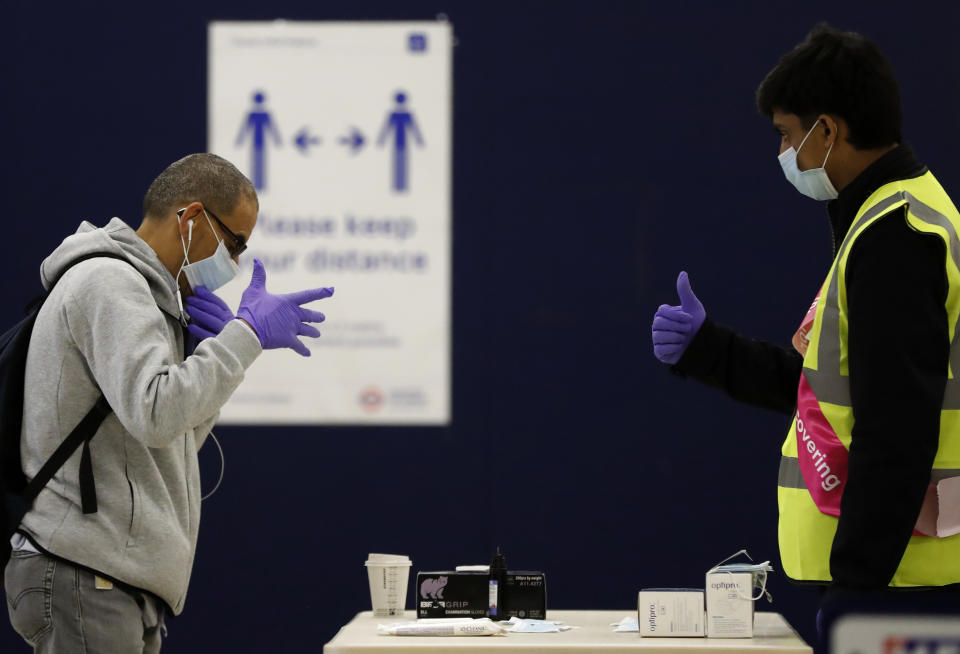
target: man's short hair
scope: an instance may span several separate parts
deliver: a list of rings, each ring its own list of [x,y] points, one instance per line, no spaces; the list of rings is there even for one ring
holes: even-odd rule
[[[258,203],[256,192],[251,182],[230,162],[214,154],[198,153],[189,155],[171,164],[152,182],[145,195],[143,203],[143,218],[161,219],[174,214],[180,208],[194,201],[199,201],[216,213],[230,214],[234,211],[242,195]]]
[[[770,118],[774,111],[796,114],[806,129],[811,128],[819,114],[831,114],[844,118],[849,128],[848,140],[856,149],[870,149],[888,146],[900,141],[902,120],[899,89],[891,66],[875,43],[856,32],[842,32],[822,22],[814,27],[802,42],[785,55],[761,83],[756,94],[756,102],[760,113]]]

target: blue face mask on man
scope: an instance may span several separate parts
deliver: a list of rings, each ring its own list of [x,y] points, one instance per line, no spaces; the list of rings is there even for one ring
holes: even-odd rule
[[[828,177],[824,167],[834,144],[829,147],[821,167],[800,171],[797,164],[797,155],[809,136],[820,123],[819,119],[808,132],[797,149],[790,147],[778,156],[781,166],[786,177],[802,194],[816,200],[829,200],[838,198],[838,193]]]
[[[192,241],[192,235],[193,223],[188,221],[188,238],[185,243],[181,234],[181,240],[184,251],[184,261],[177,276],[178,280],[181,272],[185,274],[192,289],[202,285],[212,292],[218,289],[236,277],[240,270],[238,265],[231,256],[223,240],[218,237],[219,245],[212,256],[190,263],[188,254]],[[216,235],[216,231],[205,210],[204,215],[207,220],[212,232]]]

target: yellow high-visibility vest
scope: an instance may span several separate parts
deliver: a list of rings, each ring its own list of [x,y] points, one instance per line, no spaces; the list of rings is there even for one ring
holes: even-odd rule
[[[803,363],[803,376],[815,396],[819,409],[845,448],[849,450],[854,420],[850,398],[848,359],[848,313],[845,278],[847,261],[855,240],[880,219],[905,206],[908,224],[917,231],[939,236],[946,245],[945,268],[949,287],[946,304],[951,349],[948,365],[948,378],[941,412],[939,442],[930,482],[960,475],[960,366],[960,344],[957,333],[960,311],[960,216],[947,194],[932,174],[928,172],[916,178],[892,182],[877,189],[862,205],[839,249],[821,291]],[[796,415],[783,445],[778,484],[779,526],[779,547],[784,571],[791,579],[809,581],[830,581],[830,554],[838,519],[819,510],[805,483],[798,459],[797,420]],[[960,534],[943,538],[913,535],[890,585],[899,587],[943,585],[960,582]]]

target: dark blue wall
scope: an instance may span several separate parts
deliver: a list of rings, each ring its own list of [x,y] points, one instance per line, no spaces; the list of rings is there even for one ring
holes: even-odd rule
[[[225,486],[206,505],[192,587],[184,616],[170,621],[169,652],[318,651],[355,612],[370,608],[363,561],[369,551],[409,553],[417,570],[483,562],[501,544],[511,565],[547,571],[550,608],[631,609],[641,586],[701,585],[706,567],[743,546],[777,566],[775,478],[787,417],[756,411],[672,376],[652,356],[648,329],[657,304],[675,301],[675,274],[685,268],[711,315],[749,334],[787,344],[826,271],[831,250],[824,209],[791,189],[777,164],[777,139],[753,106],[753,91],[768,69],[820,19],[877,39],[900,76],[906,135],[948,189],[960,192],[956,3],[530,2],[431,2],[274,0],[267,9],[249,1],[43,4],[10,0],[4,11],[2,124],[4,128],[2,322],[9,323],[38,288],[38,261],[85,218],[101,225],[115,214],[137,224],[142,192],[164,165],[206,145],[206,23],[213,19],[429,19],[446,12],[456,33],[454,173],[453,424],[448,428],[220,428],[228,463]],[[770,586],[778,609],[810,640],[818,593],[773,576]],[[0,652],[26,651],[8,625],[0,623]],[[216,480],[216,452],[202,452],[206,483]]]

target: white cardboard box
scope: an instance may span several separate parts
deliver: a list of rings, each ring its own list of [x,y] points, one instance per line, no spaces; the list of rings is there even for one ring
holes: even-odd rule
[[[706,574],[706,610],[707,614],[706,627],[708,638],[748,638],[753,636],[754,602],[751,598],[754,586],[754,574],[749,572],[727,572],[712,570]]]
[[[638,621],[641,637],[704,637],[704,592],[699,589],[644,589],[639,592],[638,601]]]

